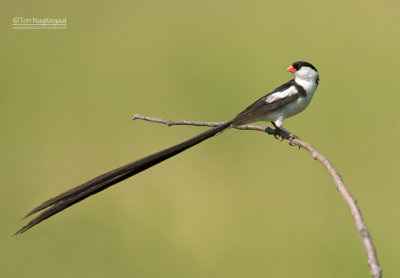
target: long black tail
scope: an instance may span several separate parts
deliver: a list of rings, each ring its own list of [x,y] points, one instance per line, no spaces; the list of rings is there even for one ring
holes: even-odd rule
[[[211,129],[188,140],[133,162],[105,173],[87,182],[44,202],[26,215],[27,217],[44,209],[47,209],[37,216],[26,225],[13,235],[21,234],[46,219],[71,206],[115,184],[124,180],[149,168],[169,158],[174,156],[187,149],[198,144],[207,139],[229,128],[232,122],[230,121]]]

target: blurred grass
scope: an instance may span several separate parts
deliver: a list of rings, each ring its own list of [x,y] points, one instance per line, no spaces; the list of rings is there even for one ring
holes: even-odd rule
[[[295,60],[307,60],[317,67],[321,76],[320,86],[310,107],[302,114],[285,122],[286,127],[314,145],[333,162],[358,201],[376,245],[385,276],[398,278],[397,255],[400,245],[396,239],[400,230],[398,197],[400,192],[397,171],[399,166],[398,129],[399,84],[396,80],[399,60],[398,1],[279,1],[122,1],[117,4],[104,1],[61,1],[15,2],[2,2],[0,87],[1,165],[3,182],[1,198],[1,277],[110,277],[368,277],[365,254],[346,207],[325,170],[305,153],[256,132],[229,131],[68,210],[18,238],[10,237],[23,223],[17,220],[41,201],[106,171],[197,134],[204,129],[193,127],[167,127],[129,120],[134,113],[166,118],[213,121],[228,120],[252,102],[291,77],[284,69]],[[15,16],[67,17],[68,26],[66,31],[16,31],[11,28]]]

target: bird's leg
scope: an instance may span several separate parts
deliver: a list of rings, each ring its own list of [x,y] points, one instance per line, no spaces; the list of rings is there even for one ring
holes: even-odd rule
[[[299,137],[293,134],[287,130],[282,127],[278,127],[274,122],[270,122],[274,125],[275,128],[273,136],[278,139],[277,135],[278,136],[282,138],[283,141],[285,139],[289,141],[289,145],[293,146],[295,144],[292,144],[293,139],[295,139],[299,138]]]
[[[270,122],[274,125],[275,129],[271,130],[273,131],[274,138],[279,139],[278,136],[279,135],[277,131],[278,128],[274,122]],[[282,140],[281,140],[282,142],[283,138],[281,135]]]

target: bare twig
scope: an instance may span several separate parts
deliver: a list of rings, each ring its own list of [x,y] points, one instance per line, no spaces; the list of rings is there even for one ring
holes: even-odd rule
[[[367,255],[368,265],[370,269],[371,276],[374,278],[382,278],[382,271],[379,265],[374,245],[373,244],[372,239],[365,224],[360,210],[355,199],[352,196],[346,187],[340,175],[329,160],[316,150],[313,146],[299,138],[294,138],[291,143],[307,150],[312,156],[316,160],[322,163],[333,179],[337,189],[347,204],[353,217],[353,220],[356,227],[357,231],[361,238]],[[171,121],[158,118],[153,118],[135,114],[132,120],[139,119],[164,124],[169,126],[176,125],[185,125],[204,126],[213,127],[221,125],[226,122],[211,122],[189,121],[181,120],[183,121]],[[253,130],[265,132],[271,135],[275,135],[274,129],[265,126],[249,125],[244,125],[234,128],[241,130]]]

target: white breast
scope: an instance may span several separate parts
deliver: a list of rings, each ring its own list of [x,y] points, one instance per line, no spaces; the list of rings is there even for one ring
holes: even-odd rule
[[[295,101],[291,103],[289,103],[285,109],[287,112],[286,118],[289,117],[293,116],[303,111],[309,104],[310,103],[315,91],[317,87],[317,83],[304,80],[296,80],[296,81],[299,85],[303,87],[306,92],[306,96],[301,96]]]

